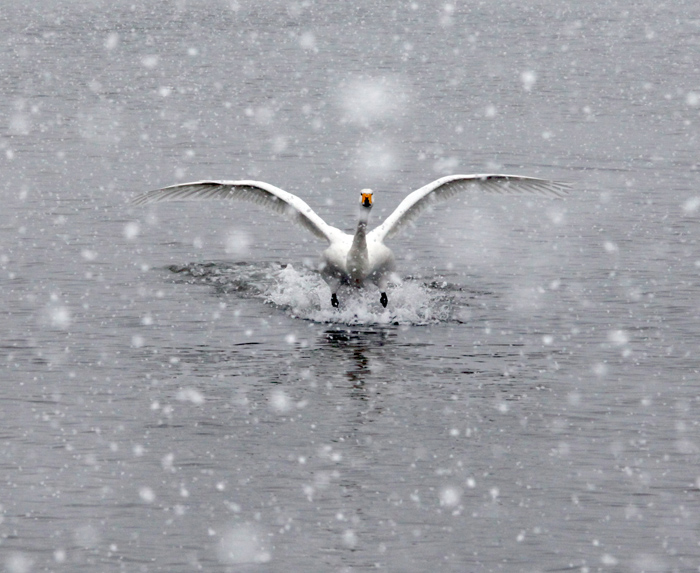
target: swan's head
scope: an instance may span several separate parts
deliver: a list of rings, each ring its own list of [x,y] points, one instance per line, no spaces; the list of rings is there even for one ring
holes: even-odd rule
[[[373,199],[373,193],[371,189],[363,189],[361,192],[360,202],[361,206],[368,209],[372,207]]]

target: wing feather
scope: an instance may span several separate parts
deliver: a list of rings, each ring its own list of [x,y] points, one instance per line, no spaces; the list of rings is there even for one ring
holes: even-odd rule
[[[242,200],[257,204],[271,211],[282,215],[305,228],[319,238],[331,242],[332,238],[339,230],[329,225],[310,208],[308,204],[298,197],[268,183],[250,180],[232,181],[223,181],[205,180],[194,182],[179,184],[151,191],[137,197],[130,202],[134,205],[144,205],[152,203],[168,201],[231,200]]]
[[[478,190],[496,194],[509,195],[532,194],[553,198],[560,198],[568,194],[570,184],[531,177],[512,175],[490,174],[472,174],[470,175],[452,175],[444,177],[430,183],[408,195],[382,224],[369,233],[368,238],[373,238],[381,241],[394,236],[409,223],[415,220],[421,213],[434,204],[448,199],[462,192],[473,190]]]

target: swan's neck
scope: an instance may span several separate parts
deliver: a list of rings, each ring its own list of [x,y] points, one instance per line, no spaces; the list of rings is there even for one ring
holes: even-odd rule
[[[347,261],[348,273],[356,286],[361,286],[362,281],[368,274],[369,259],[367,245],[366,235],[369,210],[365,208],[361,208],[360,215],[351,248],[348,254]]]
[[[367,252],[366,232],[367,226],[367,221],[359,220],[356,231],[353,240],[351,251]]]

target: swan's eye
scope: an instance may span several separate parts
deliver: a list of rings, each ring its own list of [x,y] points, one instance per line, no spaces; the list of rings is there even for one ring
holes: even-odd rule
[[[361,204],[366,207],[371,206],[372,204],[372,193],[361,193]]]

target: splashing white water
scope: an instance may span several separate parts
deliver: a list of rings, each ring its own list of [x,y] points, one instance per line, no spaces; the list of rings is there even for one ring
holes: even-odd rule
[[[426,324],[448,320],[450,315],[449,306],[441,295],[431,292],[427,287],[413,283],[403,283],[391,286],[388,290],[389,306],[383,309],[379,302],[379,291],[372,289],[359,290],[351,287],[341,288],[337,294],[341,302],[340,308],[334,309],[330,304],[331,293],[329,287],[317,273],[304,269],[299,271],[290,264],[276,273],[274,282],[266,293],[267,301],[286,310],[296,317],[323,323],[358,324]]]
[[[192,263],[184,266],[174,265],[168,268],[185,282],[211,285],[219,292],[247,298],[260,298],[294,317],[316,322],[355,325],[403,324],[420,325],[430,324],[458,319],[465,314],[459,286],[443,281],[434,281],[428,285],[411,278],[402,281],[396,277],[397,284],[391,285],[387,291],[389,303],[387,308],[383,308],[379,302],[380,294],[376,287],[357,289],[348,286],[339,288],[340,308],[332,308],[330,289],[318,272],[307,267],[296,268],[291,265],[243,263]]]

